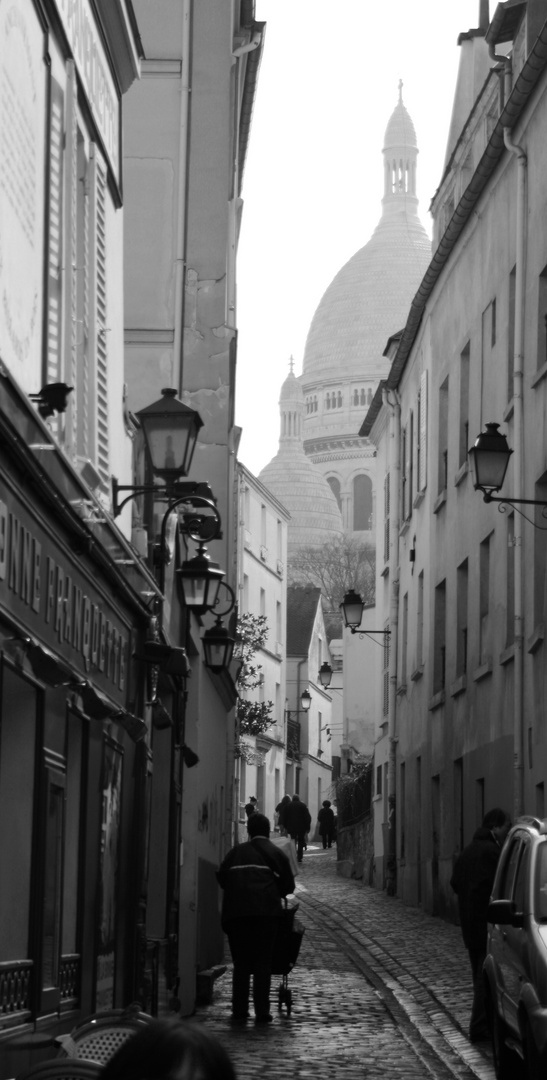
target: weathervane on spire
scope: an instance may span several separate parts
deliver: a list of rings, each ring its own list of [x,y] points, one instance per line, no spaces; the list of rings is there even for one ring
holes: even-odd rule
[[[399,91],[399,102],[402,103],[402,94],[403,82],[401,78],[399,81],[398,87]]]
[[[291,354],[289,362],[290,371],[290,375],[294,373],[294,359],[292,355],[293,354]]]

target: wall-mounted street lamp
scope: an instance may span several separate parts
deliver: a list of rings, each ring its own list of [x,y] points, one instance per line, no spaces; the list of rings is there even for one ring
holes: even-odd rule
[[[344,595],[344,599],[340,605],[345,627],[349,629],[352,634],[359,634],[359,637],[368,636],[375,634],[380,634],[384,635],[384,642],[375,642],[385,647],[387,643],[386,637],[389,637],[390,631],[386,629],[370,631],[361,630],[360,627],[364,609],[366,605],[361,596],[352,589]]]
[[[545,501],[510,497],[506,498],[495,494],[503,485],[512,451],[508,445],[505,435],[500,432],[498,423],[487,423],[485,430],[481,432],[468,452],[474,489],[482,492],[485,503],[495,501],[500,503],[499,510],[505,513],[505,507],[509,506],[517,511],[536,528],[542,528],[520,511],[515,504],[538,506],[542,508],[542,516],[547,518],[547,505]]]
[[[215,610],[221,584],[231,591],[224,581],[224,571],[210,559],[203,541],[221,537],[221,519],[213,494],[207,484],[184,480],[191,465],[199,433],[203,423],[198,413],[178,400],[176,390],[164,389],[161,399],[136,413],[143,435],[146,455],[150,470],[160,483],[137,485],[119,485],[115,477],[112,481],[113,516],[117,517],[127,502],[142,495],[152,495],[156,501],[167,503],[160,530],[160,539],[156,549],[156,563],[158,567],[158,584],[163,594],[165,590],[166,541],[168,521],[174,511],[182,508],[178,521],[179,532],[197,542],[200,549],[195,557],[185,561],[176,572],[186,606],[200,613]],[[218,615],[215,627],[204,635],[205,664],[213,671],[219,672],[230,664],[233,642]],[[128,492],[120,502],[119,494]],[[158,623],[161,630],[161,609]]]
[[[319,680],[322,686],[326,689],[330,688],[334,690],[342,690],[344,687],[331,687],[331,683],[333,672],[331,665],[326,661],[322,663],[322,664],[318,674]]]

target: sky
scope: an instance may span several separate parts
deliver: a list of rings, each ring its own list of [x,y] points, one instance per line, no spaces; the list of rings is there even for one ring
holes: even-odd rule
[[[398,99],[399,80],[403,80],[402,98],[415,126],[419,150],[417,181],[420,218],[431,236],[431,219],[427,210],[442,175],[459,60],[458,35],[478,24],[479,0],[338,0],[256,0],[256,19],[267,23],[243,185],[243,214],[238,253],[237,282],[238,365],[236,387],[236,423],[243,428],[238,458],[256,476],[277,452],[279,433],[279,393],[293,355],[295,375],[301,374],[307,331],[324,291],[345,262],[368,241],[380,217],[383,188],[383,136]]]

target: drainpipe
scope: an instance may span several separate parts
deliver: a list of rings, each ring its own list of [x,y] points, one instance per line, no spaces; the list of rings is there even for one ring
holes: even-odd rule
[[[383,389],[383,404],[391,410],[390,437],[392,441],[391,452],[387,454],[390,470],[390,557],[389,561],[390,583],[389,627],[390,631],[389,659],[388,758],[388,845],[386,867],[386,891],[388,896],[395,896],[397,887],[396,818],[396,754],[397,740],[396,729],[398,640],[399,582],[399,515],[401,484],[400,437],[400,397],[396,391],[390,391]]]
[[[176,238],[175,261],[175,297],[173,363],[173,384],[181,395],[183,390],[184,304],[186,253],[186,221],[187,217],[188,157],[189,124],[190,76],[191,16],[192,0],[182,0],[181,67],[181,99],[180,108]]]
[[[513,142],[509,128],[504,128],[504,140],[506,148],[517,157],[516,255],[514,351],[513,378],[513,485],[516,499],[524,498],[524,480],[523,365],[524,343],[524,283],[526,239],[525,228],[527,182],[527,156],[522,148]],[[524,638],[523,603],[524,555],[521,536],[516,533],[521,530],[520,518],[517,514],[514,539],[515,547],[514,614],[515,638],[514,709],[514,820],[523,813],[524,766],[523,761],[523,645]]]

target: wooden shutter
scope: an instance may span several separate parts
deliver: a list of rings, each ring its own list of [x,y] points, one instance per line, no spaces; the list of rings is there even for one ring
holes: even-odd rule
[[[66,61],[67,77],[65,132],[65,197],[63,219],[64,230],[63,249],[64,283],[63,342],[63,381],[75,388],[73,393],[69,396],[66,414],[65,439],[67,451],[75,456],[77,444],[77,237],[77,150],[78,143],[77,90],[75,66],[73,61]]]
[[[104,484],[108,486],[110,481],[109,429],[108,418],[108,339],[107,278],[107,236],[106,221],[107,199],[107,176],[105,164],[96,146],[92,146],[91,161],[91,208],[92,230],[91,251],[92,263],[91,272],[92,290],[91,317],[92,353],[94,361],[94,401],[93,405],[94,463]]]
[[[63,147],[64,95],[61,87],[52,77],[51,84],[49,162],[48,252],[47,257],[47,300],[46,383],[62,382],[62,276],[61,271],[63,260],[62,244],[63,240]]]

